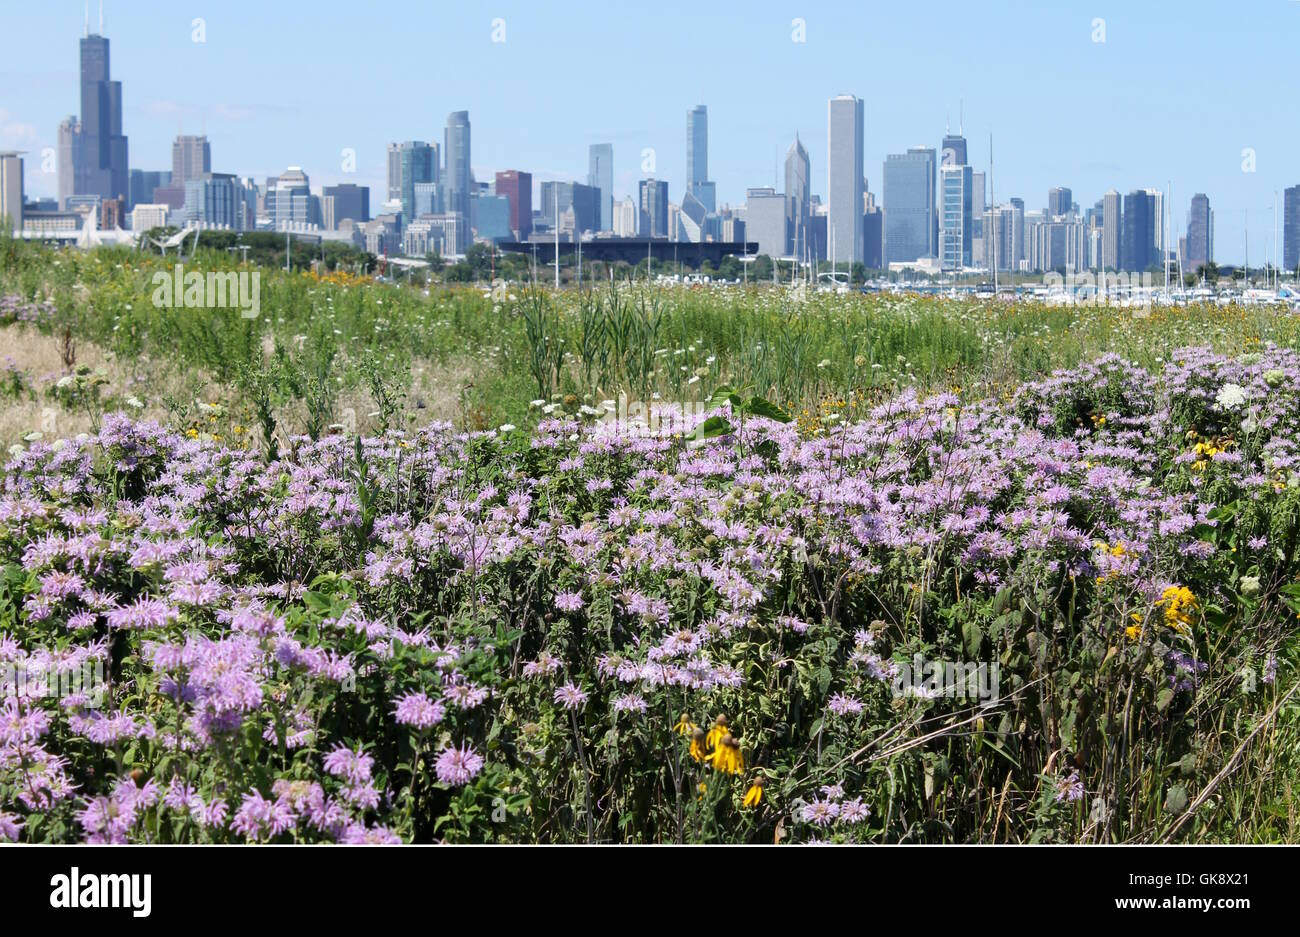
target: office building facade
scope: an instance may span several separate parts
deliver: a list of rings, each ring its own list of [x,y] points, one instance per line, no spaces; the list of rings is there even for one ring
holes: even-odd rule
[[[884,263],[911,262],[923,258],[937,256],[936,227],[936,155],[934,149],[915,147],[902,154],[887,155],[882,172],[882,193],[884,213]]]
[[[864,171],[863,156],[865,122],[863,100],[850,95],[840,95],[828,101],[828,253],[838,263],[862,262],[865,256],[862,232]]]
[[[607,231],[612,230],[613,192],[613,148],[611,143],[592,144],[589,148],[589,167],[586,185],[599,190],[599,204],[600,214],[598,230]]]

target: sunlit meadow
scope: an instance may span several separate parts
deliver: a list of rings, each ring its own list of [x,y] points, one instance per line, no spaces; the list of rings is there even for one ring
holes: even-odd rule
[[[1134,310],[805,292],[779,287],[660,287],[618,278],[557,294],[520,283],[422,290],[348,275],[263,271],[261,315],[154,306],[148,283],[164,260],[132,252],[61,252],[0,244],[0,391],[7,458],[0,495],[0,662],[9,684],[48,689],[0,700],[0,839],[39,842],[965,842],[1294,841],[1300,837],[1297,613],[1300,609],[1300,332],[1288,314],[1229,306]],[[919,661],[979,664],[997,678],[974,695],[915,679]]]

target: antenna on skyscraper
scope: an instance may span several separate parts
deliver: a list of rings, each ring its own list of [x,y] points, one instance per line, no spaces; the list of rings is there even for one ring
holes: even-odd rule
[[[85,5],[85,14],[83,32],[83,37],[89,37],[89,0],[86,0]]]
[[[992,264],[994,299],[998,299],[997,258],[997,249],[1000,236],[1001,216],[997,209],[995,198],[994,177],[993,136],[990,131],[989,178],[989,203],[992,208],[991,214],[997,218],[992,235]],[[985,229],[984,233],[985,243],[989,242],[990,232]]]
[[[103,0],[100,0],[99,13],[99,34],[104,36],[104,5]]]
[[[959,99],[959,135],[964,136],[964,99]]]

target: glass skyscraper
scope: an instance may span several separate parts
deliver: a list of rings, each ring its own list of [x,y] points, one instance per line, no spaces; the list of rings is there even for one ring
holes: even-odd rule
[[[469,200],[471,191],[471,128],[468,111],[456,111],[448,115],[444,144],[446,171],[445,188],[447,204],[445,209],[450,212],[462,212],[467,222],[470,212]]]
[[[1063,187],[1054,187],[1048,191],[1048,202],[1047,215],[1049,219],[1067,216],[1072,210],[1073,198],[1071,189]]]
[[[442,209],[437,205],[416,206],[416,184],[439,183],[439,160],[436,146],[423,141],[408,141],[399,145],[397,161],[400,200],[402,205],[403,223],[408,223],[423,214],[438,213]],[[420,207],[429,208],[424,212],[419,211]]]
[[[941,200],[940,257],[942,268],[946,270],[959,270],[972,264],[972,236],[973,181],[971,168],[967,165],[952,165],[940,167],[940,196]]]
[[[932,148],[913,147],[904,154],[890,154],[883,165],[884,243],[884,264],[915,261],[921,258],[937,256],[936,229],[936,153]]]
[[[668,182],[651,178],[639,182],[640,206],[639,234],[643,237],[668,237]]]
[[[1121,252],[1121,269],[1130,272],[1142,272],[1159,262],[1155,240],[1157,220],[1155,199],[1149,191],[1135,190],[1124,197]]]
[[[1186,240],[1186,256],[1182,259],[1185,270],[1194,273],[1198,268],[1213,260],[1213,214],[1206,194],[1198,193],[1193,196],[1188,217]]]
[[[704,205],[708,212],[716,211],[716,200],[714,184],[708,180],[708,121],[707,106],[698,105],[687,112],[687,190]]]
[[[810,160],[806,149],[796,135],[796,139],[788,149],[784,166],[785,188],[790,228],[792,254],[797,260],[817,259],[814,251],[809,249],[809,233],[811,213]]]
[[[612,161],[612,144],[604,143],[589,146],[589,166],[587,185],[600,190],[599,219],[599,230],[608,231],[612,229],[613,184]]]
[[[1283,233],[1284,237],[1283,266],[1289,271],[1296,271],[1300,264],[1300,184],[1284,190],[1284,218]]]

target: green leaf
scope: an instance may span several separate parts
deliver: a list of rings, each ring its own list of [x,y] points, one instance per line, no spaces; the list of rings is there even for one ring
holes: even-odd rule
[[[716,389],[709,400],[710,407],[718,407],[728,403],[735,407],[739,407],[742,401],[736,390],[729,385],[723,384]]]
[[[1171,786],[1168,791],[1165,806],[1166,810],[1175,814],[1180,813],[1185,810],[1188,804],[1189,800],[1187,789],[1184,785],[1179,784]]]
[[[746,412],[756,416],[765,417],[781,423],[788,423],[791,418],[780,408],[764,398],[757,396],[751,396],[749,400],[744,406]]]
[[[708,417],[698,430],[696,435],[700,438],[711,438],[729,434],[733,432],[732,424],[726,419],[720,416]]]
[[[331,607],[332,603],[329,597],[318,592],[312,591],[306,591],[303,596],[304,603],[313,611],[328,611]]]

